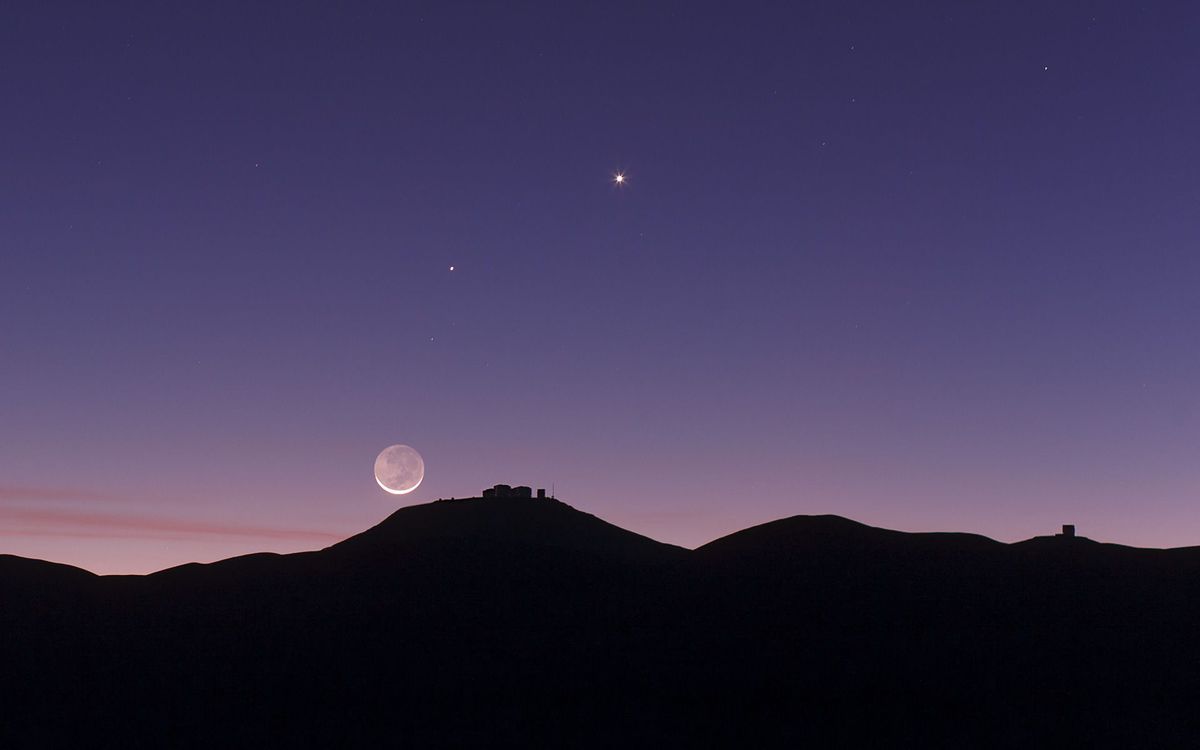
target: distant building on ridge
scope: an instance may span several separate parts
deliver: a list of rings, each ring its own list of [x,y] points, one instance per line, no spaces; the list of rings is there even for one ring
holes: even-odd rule
[[[533,498],[533,489],[528,486],[511,486],[504,484],[498,484],[490,488],[482,490],[482,498]],[[546,499],[546,493],[544,489],[537,489],[537,497],[540,499]]]

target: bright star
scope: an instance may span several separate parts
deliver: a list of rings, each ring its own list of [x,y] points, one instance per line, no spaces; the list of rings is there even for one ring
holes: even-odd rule
[[[624,174],[620,172],[614,174],[613,179],[613,183],[619,186],[625,184],[626,178]]]

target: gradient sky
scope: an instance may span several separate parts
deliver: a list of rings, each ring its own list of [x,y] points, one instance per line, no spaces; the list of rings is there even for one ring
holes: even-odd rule
[[[1200,3],[882,2],[710,3],[5,3],[0,19],[0,552],[67,562],[98,572],[139,572],[255,551],[315,549],[375,524],[402,503],[470,495],[496,482],[550,487],[575,507],[661,540],[691,547],[750,525],[794,514],[831,513],[902,530],[967,530],[1012,542],[1074,523],[1089,537],[1145,546],[1200,545]],[[403,499],[383,494],[371,476],[376,452],[397,441],[415,446],[426,458],[425,484]]]

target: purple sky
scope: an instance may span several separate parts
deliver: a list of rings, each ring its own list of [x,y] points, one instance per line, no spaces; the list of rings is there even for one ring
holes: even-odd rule
[[[67,562],[99,572],[140,572],[254,551],[314,549],[372,525],[403,503],[473,495],[494,482],[551,487],[570,504],[651,537],[691,547],[750,525],[797,513],[835,513],[893,529],[974,531],[1007,541],[1050,532],[1068,521],[1092,538],[1153,547],[1200,543],[1200,4],[1006,1],[990,3],[383,3],[120,3],[8,3],[0,33],[0,552]],[[402,499],[383,493],[371,477],[375,453],[392,442],[414,445],[426,458],[426,482]]]

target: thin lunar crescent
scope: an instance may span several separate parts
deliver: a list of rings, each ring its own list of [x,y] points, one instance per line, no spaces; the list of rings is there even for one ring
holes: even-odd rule
[[[400,444],[390,446],[379,453],[374,465],[375,478],[380,487],[389,493],[400,495],[409,493],[416,489],[423,480],[424,472],[423,459],[417,451],[409,446]]]

